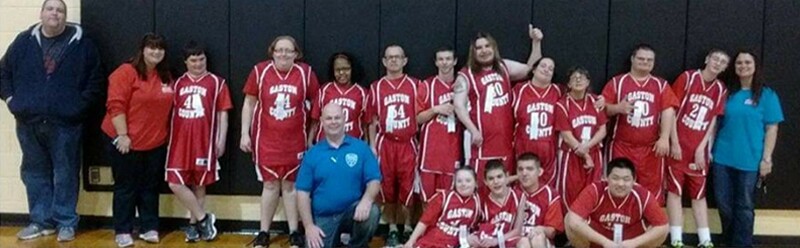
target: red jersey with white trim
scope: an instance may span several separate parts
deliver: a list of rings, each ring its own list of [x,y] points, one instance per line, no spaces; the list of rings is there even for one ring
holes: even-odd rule
[[[481,215],[480,208],[480,201],[478,196],[474,194],[467,197],[462,196],[454,190],[436,193],[431,199],[428,206],[421,216],[420,221],[428,227],[426,231],[418,241],[418,243],[434,243],[439,244],[443,247],[458,246],[459,230],[461,226],[465,226],[468,232],[476,225],[478,220]]]
[[[177,79],[173,86],[175,97],[173,101],[174,110],[172,113],[169,144],[166,162],[166,168],[170,170],[190,170],[211,171],[219,169],[218,165],[216,143],[218,132],[224,132],[228,130],[218,130],[217,112],[226,111],[232,108],[229,90],[224,79],[211,73],[206,74],[196,79],[186,73]]]
[[[638,184],[634,184],[631,192],[624,198],[613,197],[610,191],[608,182],[604,181],[596,181],[585,188],[571,206],[571,211],[588,221],[589,226],[599,233],[608,238],[613,240],[614,224],[618,224],[622,225],[623,240],[634,238],[644,233],[648,227],[664,225],[668,223],[667,217],[650,192]]]
[[[605,86],[602,93],[608,105],[609,104],[616,104],[627,99],[633,105],[634,109],[631,113],[624,115],[618,115],[612,139],[636,145],[650,145],[656,142],[659,137],[661,112],[667,108],[678,108],[678,102],[674,94],[667,81],[661,78],[653,76],[649,76],[641,82],[635,80],[631,74],[627,73],[613,77]]]
[[[345,120],[344,129],[347,134],[360,139],[364,136],[363,123],[370,121],[366,119],[366,113],[367,92],[364,88],[357,84],[353,84],[349,86],[342,86],[334,82],[329,82],[320,89],[319,96],[315,99],[312,107],[311,118],[315,120],[319,120],[323,107],[331,102],[339,104],[343,108]],[[319,128],[316,137],[317,142],[323,138],[323,131],[321,127]]]
[[[470,118],[477,128],[481,133],[483,137],[483,143],[477,150],[477,154],[471,153],[472,159],[477,158],[481,158],[507,156],[513,153],[513,115],[511,105],[512,100],[510,95],[511,87],[511,81],[508,76],[508,71],[505,65],[501,63],[501,71],[487,70],[482,70],[478,72],[473,72],[469,67],[465,67],[458,72],[459,76],[465,77],[468,82],[467,88],[468,94],[468,106]]]
[[[478,237],[482,239],[487,238],[496,238],[499,233],[505,234],[511,231],[513,228],[517,218],[516,218],[518,206],[523,199],[523,193],[516,189],[509,189],[508,193],[503,200],[498,202],[491,198],[489,193],[481,196],[482,202],[482,212],[484,215],[483,220],[478,229]]]
[[[524,212],[522,230],[523,236],[529,236],[532,232],[535,226],[547,226],[552,227],[558,232],[564,231],[563,213],[560,194],[554,189],[548,185],[540,185],[540,188],[530,194],[523,189],[523,202]]]
[[[418,80],[407,75],[404,75],[398,79],[390,80],[384,77],[374,82],[370,85],[370,90],[369,103],[367,108],[369,119],[370,120],[377,116],[379,122],[378,127],[378,134],[394,139],[408,140],[414,138],[417,131],[416,114],[417,116],[416,103]]]
[[[557,139],[557,133],[554,129],[555,118],[554,111],[556,105],[562,95],[561,89],[556,84],[551,84],[544,88],[535,87],[531,82],[526,82],[515,85],[513,90],[514,94],[514,99],[513,103],[515,124],[515,142],[544,141],[549,141],[555,143]]]
[[[449,116],[437,114],[429,121],[421,125],[420,136],[420,170],[426,172],[442,173],[452,175],[459,162],[461,156],[460,141],[460,136],[463,132],[463,128],[457,120],[455,114]],[[417,107],[419,113],[442,104],[452,104],[453,95],[452,82],[445,82],[434,76],[424,81],[419,84],[417,100]]]
[[[608,121],[605,112],[594,107],[597,100],[596,96],[588,93],[585,98],[580,100],[574,99],[572,96],[568,95],[558,102],[555,125],[556,131],[571,131],[572,135],[580,142],[587,142],[600,130],[598,129]],[[572,148],[563,141],[560,149],[569,150]],[[602,146],[598,144],[597,146],[591,148],[592,152]]]
[[[676,80],[672,87],[677,98],[681,103],[676,115],[676,129],[682,149],[691,153],[687,154],[683,152],[682,161],[687,161],[691,163],[694,161],[694,151],[706,135],[713,119],[723,114],[727,96],[727,91],[723,82],[717,79],[711,82],[704,82],[701,74],[701,70],[689,70],[681,74]]]
[[[269,60],[255,65],[244,86],[244,94],[258,97],[254,110],[250,136],[253,141],[254,151],[253,159],[257,165],[289,165],[299,163],[306,148],[307,128],[307,120],[310,102],[317,97],[319,89],[317,78],[311,67],[304,63],[297,62],[286,72],[278,71],[273,61]]]

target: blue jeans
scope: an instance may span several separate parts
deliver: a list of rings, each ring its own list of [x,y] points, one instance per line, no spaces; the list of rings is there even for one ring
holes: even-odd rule
[[[111,138],[103,135],[106,142],[106,149],[112,168],[112,175],[114,179],[113,214],[114,229],[116,234],[129,234],[133,231],[135,215],[138,209],[140,225],[140,233],[158,229],[159,223],[159,184],[164,181],[164,170],[166,155],[166,147],[162,146],[146,151],[137,151],[131,150],[126,154],[121,154],[111,142]]]
[[[17,120],[16,131],[22,152],[21,178],[26,188],[27,197],[31,222],[47,228],[60,227],[76,227],[79,219],[76,209],[79,191],[80,154],[81,148],[82,125],[59,125],[46,120],[27,123]]]
[[[717,206],[721,220],[723,241],[726,245],[734,247],[753,247],[754,206],[754,197],[758,175],[758,171],[744,171],[728,166],[715,163],[712,166],[712,173]]]
[[[358,222],[353,220],[355,209],[358,203],[357,201],[346,211],[340,214],[325,216],[313,216],[314,222],[326,235],[323,239],[324,247],[334,247],[334,245],[339,243],[339,235],[343,232],[352,234],[348,247],[364,248],[368,246],[378,226],[381,213],[377,204],[373,204],[367,221]]]

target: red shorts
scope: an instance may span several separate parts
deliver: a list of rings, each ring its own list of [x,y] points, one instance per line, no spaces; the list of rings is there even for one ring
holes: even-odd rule
[[[653,145],[634,145],[624,142],[612,141],[610,144],[610,153],[608,157],[610,159],[621,157],[625,157],[629,159],[633,162],[636,169],[636,181],[655,196],[660,206],[665,205],[665,180],[664,176],[665,172],[665,161],[663,157],[658,157],[653,149]]]
[[[264,182],[281,180],[282,181],[288,181],[293,182],[296,180],[297,172],[299,169],[299,164],[294,164],[290,165],[262,165],[256,166],[256,171],[259,181]]]
[[[578,156],[573,152],[565,150],[561,150],[560,154],[561,168],[559,182],[559,189],[562,193],[562,198],[564,206],[568,208],[586,186],[595,181],[600,180],[603,176],[604,166],[602,156],[600,149],[592,149],[589,153],[591,154],[594,167],[590,168],[584,168],[585,162],[583,158]]]
[[[382,175],[381,186],[381,196],[382,202],[388,204],[401,203],[407,206],[411,206],[413,202],[412,199],[412,193],[415,176],[416,162],[416,145],[413,140],[393,140],[383,136],[379,136],[377,142],[378,158]]]
[[[706,174],[708,166],[702,170],[692,170],[688,164],[672,164],[667,167],[667,174],[668,178],[667,187],[668,191],[681,196],[684,192],[683,186],[686,186],[685,191],[692,199],[696,200],[705,198],[706,194],[706,187],[707,179]]]
[[[420,194],[423,200],[423,201],[427,202],[435,194],[440,191],[450,190],[453,189],[453,175],[451,174],[420,171],[421,190]]]
[[[414,245],[413,247],[418,248],[437,248],[458,247],[459,243],[458,238],[456,237],[445,236],[435,232],[428,231],[420,237]],[[437,228],[436,226],[429,226],[428,229]]]
[[[171,184],[177,184],[189,186],[205,186],[210,185],[219,180],[218,170],[209,171],[203,170],[175,170],[167,169],[166,174],[166,181]]]
[[[557,169],[557,165],[556,144],[551,141],[527,141],[518,139],[515,143],[515,155],[519,156],[526,152],[530,152],[538,156],[541,162],[542,174],[539,178],[539,183],[546,184],[552,187],[556,187]],[[510,174],[517,174],[515,172]]]

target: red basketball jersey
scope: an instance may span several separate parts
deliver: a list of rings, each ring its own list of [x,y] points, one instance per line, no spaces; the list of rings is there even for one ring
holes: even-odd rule
[[[467,197],[460,196],[456,191],[439,192],[433,196],[426,210],[421,216],[420,221],[429,227],[417,243],[433,243],[440,244],[440,247],[458,246],[459,229],[463,226],[469,231],[476,225],[478,220],[481,215],[480,210],[480,201],[478,196],[474,195]]]
[[[348,86],[341,86],[334,82],[330,82],[321,87],[318,98],[316,98],[312,107],[311,117],[315,120],[319,120],[323,107],[331,102],[339,104],[343,108],[345,120],[344,129],[347,134],[360,139],[364,134],[363,125],[364,121],[369,122],[365,118],[367,95],[368,95],[365,89],[359,85],[355,84]],[[316,137],[317,142],[323,138],[323,131],[321,127],[319,128]]]
[[[725,104],[727,97],[727,91],[722,81],[716,79],[709,83],[704,82],[700,70],[690,70],[681,74],[673,85],[673,90],[676,96],[680,101],[680,107],[678,108],[676,122],[676,129],[682,149],[690,153],[689,154],[683,153],[683,161],[694,162],[694,151],[708,132],[712,120],[723,113]]]
[[[394,139],[406,140],[411,139],[415,136],[417,131],[416,116],[416,100],[418,80],[407,75],[405,75],[397,79],[391,80],[384,77],[372,83],[370,87],[369,103],[367,108],[369,120],[377,117],[379,122],[378,127],[378,134]]]
[[[649,191],[637,184],[634,184],[631,193],[623,198],[614,197],[609,190],[608,182],[604,181],[596,181],[585,188],[571,206],[571,211],[585,219],[593,229],[608,238],[613,240],[614,224],[620,224],[622,228],[623,240],[631,239],[644,233],[649,226],[655,226],[664,225],[668,223],[666,215]]]
[[[484,215],[483,220],[479,227],[478,234],[479,238],[496,238],[499,233],[505,234],[511,231],[513,228],[517,218],[517,212],[518,206],[523,199],[523,195],[521,191],[514,189],[509,189],[508,193],[504,199],[500,201],[496,201],[490,197],[488,193],[482,196],[482,212]]]
[[[194,80],[188,73],[183,75],[177,79],[173,86],[175,94],[171,121],[170,136],[166,164],[166,168],[170,170],[201,170],[212,171],[218,169],[217,150],[215,145],[218,132],[224,132],[228,130],[217,130],[217,112],[226,111],[232,108],[229,90],[224,79],[213,74],[208,73]]]
[[[633,111],[627,115],[618,115],[613,136],[614,140],[621,141],[637,145],[652,145],[659,137],[661,111],[679,105],[668,83],[663,79],[654,76],[650,76],[641,82],[636,81],[629,73],[626,73],[612,78],[605,86],[602,94],[608,104],[616,104],[627,99],[634,107]]]
[[[316,98],[319,88],[317,78],[311,67],[304,63],[297,62],[286,72],[279,72],[271,59],[255,65],[244,86],[244,93],[258,98],[254,111],[251,127],[251,137],[253,141],[254,149],[253,159],[257,165],[285,165],[298,164],[306,148],[307,128],[307,119],[311,100]]]
[[[427,122],[422,124],[420,132],[420,170],[424,172],[443,173],[452,175],[455,169],[459,164],[459,160],[461,156],[460,146],[460,138],[463,128],[457,120],[455,114],[449,116],[443,115],[437,115]],[[452,88],[453,82],[445,82],[434,76],[420,83],[417,99],[417,109],[421,112],[443,104],[452,104],[453,93]]]
[[[599,130],[599,128],[607,122],[607,118],[605,112],[594,107],[597,100],[595,95],[587,94],[585,99],[577,100],[568,95],[558,102],[556,114],[555,129],[558,131],[571,131],[572,135],[580,142],[588,142]],[[572,149],[563,141],[560,149],[567,150]],[[599,149],[600,145],[590,148],[593,150]]]
[[[545,88],[539,88],[528,82],[516,84],[513,90],[514,94],[513,106],[515,123],[515,143],[538,141],[548,141],[555,144],[557,137],[557,133],[554,129],[555,118],[554,113],[555,107],[562,95],[560,88],[554,84],[551,84]]]
[[[459,72],[459,76],[465,77],[468,82],[467,88],[468,94],[468,106],[470,117],[472,121],[480,131],[483,137],[483,142],[481,146],[476,149],[473,145],[474,152],[470,152],[471,159],[507,156],[513,153],[512,149],[513,135],[513,118],[510,93],[511,87],[511,82],[508,76],[508,72],[504,64],[501,64],[501,71],[487,70],[482,70],[478,72],[473,72],[469,67],[465,67]]]
[[[534,192],[529,193],[522,190],[523,194],[523,204],[524,210],[522,232],[525,237],[531,234],[535,226],[547,226],[552,227],[557,231],[564,231],[563,214],[562,207],[559,193],[551,187],[547,185],[540,185],[540,188]]]

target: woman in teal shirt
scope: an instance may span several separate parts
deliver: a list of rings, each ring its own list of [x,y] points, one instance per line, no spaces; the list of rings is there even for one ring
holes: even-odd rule
[[[735,70],[739,83],[734,83],[721,121],[721,125],[714,144],[712,173],[717,205],[721,219],[724,243],[736,247],[752,247],[754,212],[754,195],[758,178],[765,178],[772,171],[772,155],[777,137],[778,125],[784,118],[777,94],[772,89],[765,87],[758,77],[755,53],[745,51],[737,52],[735,63]]]

